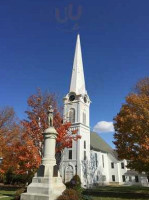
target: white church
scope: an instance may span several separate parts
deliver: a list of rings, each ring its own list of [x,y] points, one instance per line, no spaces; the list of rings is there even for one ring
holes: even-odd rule
[[[73,66],[69,93],[64,97],[64,112],[63,121],[70,121],[72,124],[71,129],[77,129],[77,134],[81,135],[81,139],[77,141],[73,141],[72,148],[68,148],[64,150],[60,167],[60,171],[63,181],[66,182],[70,181],[73,176],[77,174],[80,178],[83,187],[90,187],[100,185],[136,185],[149,186],[149,178],[144,173],[140,174],[135,171],[130,170],[126,167],[128,162],[125,160],[118,160],[116,152],[96,133],[90,130],[90,105],[91,101],[86,90],[84,74],[82,58],[81,46],[80,41],[80,37],[78,34],[77,39],[75,53]]]

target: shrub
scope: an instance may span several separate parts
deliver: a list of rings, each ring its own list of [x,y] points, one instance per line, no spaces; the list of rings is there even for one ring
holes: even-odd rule
[[[82,200],[92,200],[92,198],[91,197],[86,195],[82,195]]]
[[[7,172],[5,174],[5,181],[3,181],[7,184],[11,184],[13,179],[13,172],[12,168],[9,168]]]
[[[78,191],[76,191],[72,189],[66,189],[61,196],[58,197],[57,200],[79,200],[79,196],[77,192]]]
[[[56,199],[59,200],[70,200],[68,196],[62,195],[61,195]]]
[[[77,175],[75,175],[70,181],[70,182],[65,183],[65,184],[67,188],[71,188],[78,191],[81,190],[81,181],[79,176]]]
[[[4,181],[4,174],[0,173],[0,183],[3,183]]]
[[[14,184],[21,185],[25,185],[27,182],[29,185],[29,182],[30,184],[34,175],[34,173],[32,172],[24,174],[16,174],[14,173],[12,168],[10,168],[4,175],[4,183],[7,184],[11,184],[16,185]]]
[[[65,184],[67,189],[73,188],[71,181],[67,182]]]
[[[25,184],[27,179],[27,175],[25,174],[14,174],[13,177],[12,184]]]

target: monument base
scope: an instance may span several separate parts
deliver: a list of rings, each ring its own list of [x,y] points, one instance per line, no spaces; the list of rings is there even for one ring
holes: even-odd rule
[[[56,200],[58,196],[60,196],[62,193],[66,188],[66,187],[62,182],[62,181],[61,177],[34,177],[31,184],[27,187],[27,193],[25,193],[21,194],[21,200]]]

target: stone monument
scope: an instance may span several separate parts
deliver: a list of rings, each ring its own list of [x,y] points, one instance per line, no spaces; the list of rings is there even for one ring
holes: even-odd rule
[[[44,151],[42,161],[40,166],[35,177],[33,178],[32,182],[27,188],[27,193],[22,193],[21,196],[21,200],[54,200],[59,196],[62,194],[62,193],[66,188],[64,184],[62,182],[56,163],[55,154],[55,150],[57,134],[58,134],[53,126],[53,110],[51,106],[49,106],[48,115],[48,127],[44,132],[43,134],[44,138]]]

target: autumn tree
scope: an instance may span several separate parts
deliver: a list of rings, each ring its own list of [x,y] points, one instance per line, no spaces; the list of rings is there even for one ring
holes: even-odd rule
[[[73,140],[77,140],[81,137],[77,134],[77,130],[73,131],[72,132],[70,128],[71,124],[69,123],[63,123],[61,112],[59,110],[56,99],[56,95],[48,93],[42,94],[41,90],[39,89],[36,94],[29,97],[27,103],[28,101],[28,110],[26,111],[27,119],[20,122],[16,117],[14,110],[11,108],[0,109],[0,157],[3,157],[3,163],[0,168],[0,173],[4,174],[11,169],[12,173],[17,174],[27,174],[29,176],[35,173],[39,166],[41,161],[42,154],[43,136],[42,134],[48,126],[47,121],[47,113],[49,105],[52,105],[54,109],[54,126],[58,133],[56,144],[56,151],[57,161],[61,162],[60,159],[61,153],[65,147],[71,147]]]
[[[116,131],[114,135],[115,140],[114,143],[116,146],[116,150],[120,159],[125,159],[129,160],[129,162],[128,167],[131,169],[135,169],[136,171],[149,173],[149,78],[144,78],[144,79],[138,82],[135,87],[134,91],[129,94],[126,98],[126,103],[122,105],[120,112],[117,115],[114,120],[115,120],[114,126]]]
[[[5,108],[1,108],[0,111],[0,157],[4,158],[3,159],[3,163],[0,168],[0,172],[3,173],[5,173],[9,168],[13,166],[15,168],[17,167],[17,163],[15,161],[15,151],[13,151],[14,149],[15,143],[19,141],[20,139],[20,127],[19,122],[17,119],[14,111],[13,108],[7,107]]]
[[[57,158],[61,153],[65,147],[71,147],[72,143],[73,140],[77,140],[81,137],[80,136],[76,134],[78,130],[72,132],[70,128],[71,124],[67,122],[63,124],[63,119],[59,108],[57,104],[56,96],[53,94],[48,93],[48,92],[43,94],[40,89],[38,89],[36,94],[33,95],[29,97],[27,102],[29,108],[26,112],[27,116],[27,120],[22,121],[22,124],[24,128],[25,132],[24,137],[28,139],[28,141],[32,141],[32,143],[36,148],[36,152],[38,149],[38,152],[36,156],[38,158],[38,162],[36,164],[36,168],[38,168],[42,154],[43,134],[42,134],[44,130],[48,127],[47,120],[47,113],[49,105],[53,105],[52,106],[54,110],[54,126],[58,133],[58,135],[56,143],[56,146]],[[28,164],[32,162],[31,160],[27,162],[29,163]],[[58,158],[57,161],[59,160]]]

